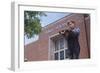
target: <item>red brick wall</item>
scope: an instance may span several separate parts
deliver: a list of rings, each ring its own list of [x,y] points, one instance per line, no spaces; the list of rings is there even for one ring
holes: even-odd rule
[[[89,49],[87,43],[87,39],[88,39],[89,39],[89,35],[88,38],[87,38],[86,36],[86,32],[88,32],[88,35],[90,32],[88,28],[91,26],[87,25],[85,26],[84,19],[84,18],[83,14],[70,14],[70,15],[63,18],[44,27],[43,28],[42,32],[39,34],[39,40],[28,45],[26,45],[24,51],[25,49],[25,54],[24,52],[25,57],[29,60],[27,61],[38,61],[42,60],[40,61],[45,60],[51,59],[48,57],[50,56],[49,51],[50,53],[49,48],[49,37],[57,33],[61,30],[65,28],[64,26],[60,26],[66,24],[68,20],[72,20],[76,21],[76,27],[79,27],[81,31],[80,32],[79,42],[80,44],[81,49],[80,52],[80,58],[88,58],[89,56]],[[88,19],[86,20],[85,20],[88,25],[89,23],[89,19]],[[86,31],[86,26],[87,28],[88,30]]]

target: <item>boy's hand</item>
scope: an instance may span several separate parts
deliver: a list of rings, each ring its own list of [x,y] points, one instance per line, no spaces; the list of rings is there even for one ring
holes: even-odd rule
[[[66,32],[63,30],[58,33],[63,34]]]

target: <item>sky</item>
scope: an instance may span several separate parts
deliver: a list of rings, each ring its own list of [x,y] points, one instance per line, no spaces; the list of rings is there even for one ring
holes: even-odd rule
[[[65,13],[57,12],[46,12],[44,13],[48,16],[44,16],[40,17],[41,22],[40,20],[40,22],[42,27],[43,27],[50,24],[51,23],[55,21],[68,15],[69,15],[69,13]],[[26,45],[33,42],[38,40],[38,36],[33,37],[29,39],[25,36],[24,39],[24,44]]]

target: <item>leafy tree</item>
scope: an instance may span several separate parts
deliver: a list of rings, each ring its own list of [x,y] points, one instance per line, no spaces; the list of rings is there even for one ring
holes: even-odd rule
[[[42,16],[46,16],[47,15],[43,12],[37,11],[24,11],[24,35],[25,35],[29,38],[34,37],[34,35],[38,35],[41,31],[42,27],[41,29],[40,17]]]

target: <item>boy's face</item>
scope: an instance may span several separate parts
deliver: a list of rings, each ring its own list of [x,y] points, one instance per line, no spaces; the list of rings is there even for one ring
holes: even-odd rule
[[[69,22],[68,25],[71,29],[74,29],[75,25],[75,23]]]

